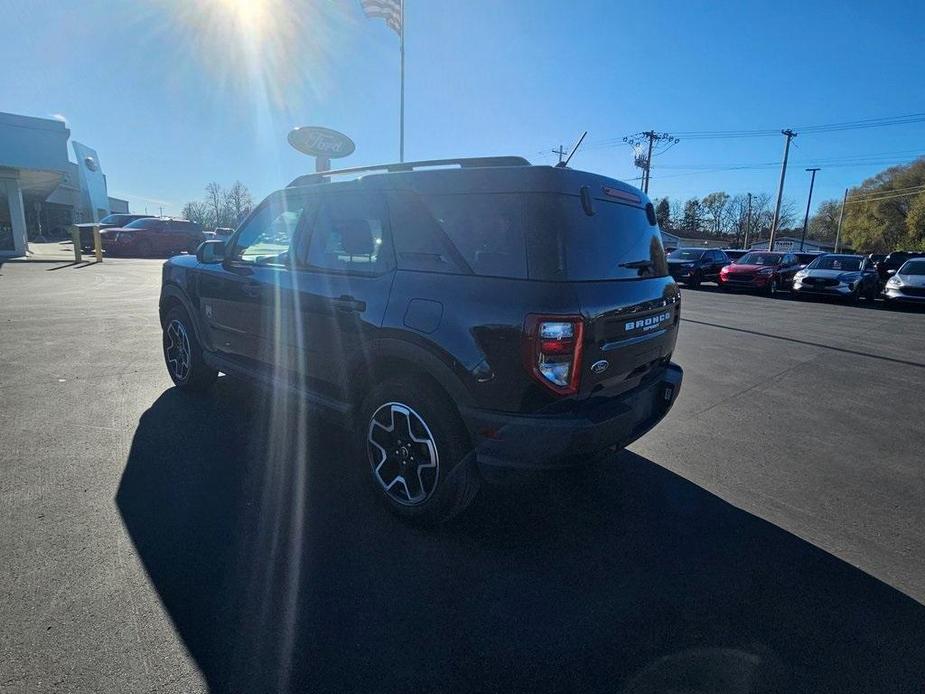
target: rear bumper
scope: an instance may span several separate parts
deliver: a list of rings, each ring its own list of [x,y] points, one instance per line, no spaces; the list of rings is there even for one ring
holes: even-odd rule
[[[468,408],[461,412],[476,444],[476,458],[483,471],[489,473],[495,470],[527,470],[554,469],[580,466],[589,462],[597,455],[625,447],[643,435],[663,418],[673,405],[680,390],[683,374],[681,367],[672,363],[655,379],[627,393],[612,398],[592,398],[584,402],[573,412],[562,415],[515,415]]]

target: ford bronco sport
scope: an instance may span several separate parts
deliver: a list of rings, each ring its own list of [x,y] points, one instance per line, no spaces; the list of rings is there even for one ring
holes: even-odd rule
[[[365,459],[342,463],[365,465],[376,493],[398,514],[424,522],[446,521],[468,505],[483,479],[507,467],[528,470],[580,465],[633,442],[663,418],[678,396],[683,371],[671,361],[680,318],[680,291],[669,273],[652,205],[641,191],[617,180],[561,167],[533,166],[518,156],[395,164],[305,175],[265,199],[226,241],[206,241],[194,255],[174,257],[164,264],[160,306],[164,353],[170,376],[180,389],[206,389],[221,372],[296,391],[320,409],[336,414],[351,427]],[[329,182],[340,175],[357,176],[352,180]]]

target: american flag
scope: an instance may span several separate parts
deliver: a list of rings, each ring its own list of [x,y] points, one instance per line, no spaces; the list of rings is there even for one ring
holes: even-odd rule
[[[387,25],[400,36],[402,32],[402,0],[360,0],[363,9],[367,17],[372,18],[381,18],[385,20]]]

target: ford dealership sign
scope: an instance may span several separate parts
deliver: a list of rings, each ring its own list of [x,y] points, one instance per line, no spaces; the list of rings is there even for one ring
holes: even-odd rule
[[[342,133],[327,128],[306,126],[293,129],[288,135],[288,141],[292,147],[303,153],[324,159],[347,157],[355,151],[355,145],[351,139]]]

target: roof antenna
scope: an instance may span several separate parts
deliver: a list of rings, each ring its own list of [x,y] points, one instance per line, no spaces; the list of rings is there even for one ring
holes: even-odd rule
[[[556,166],[558,168],[566,168],[571,159],[574,155],[582,143],[587,134],[587,131],[584,131],[574,146],[571,150],[568,156],[565,160],[559,162]]]

